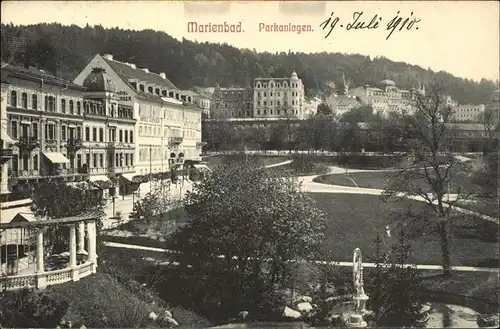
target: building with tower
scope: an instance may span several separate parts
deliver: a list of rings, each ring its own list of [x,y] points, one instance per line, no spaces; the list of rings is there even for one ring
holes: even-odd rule
[[[294,70],[289,78],[258,78],[254,79],[253,90],[253,110],[255,118],[284,118],[288,117],[293,118],[304,118],[304,85]]]
[[[108,125],[116,125],[115,132],[119,135],[113,135],[115,145],[122,143],[114,154],[114,163],[123,163],[126,168],[130,167],[131,160],[139,182],[145,176],[164,177],[175,166],[182,165],[185,160],[199,160],[202,146],[201,137],[201,115],[202,111],[195,101],[192,96],[178,89],[167,77],[165,73],[154,73],[145,68],[137,68],[135,64],[116,60],[111,54],[102,55],[96,54],[73,81],[77,84],[83,84],[89,76],[96,74],[96,69],[104,72],[115,90],[114,97],[109,96],[110,110],[115,106],[114,118],[108,118]],[[133,180],[134,173],[122,170],[121,178]],[[130,133],[129,119],[134,120],[134,134]],[[94,132],[93,127],[89,127],[90,139],[94,139]],[[96,133],[99,137],[101,126],[96,126]],[[125,142],[125,131],[128,131],[128,142]],[[135,147],[134,151],[127,146],[133,143]],[[127,166],[127,156],[129,165]]]
[[[349,91],[349,95],[354,96],[363,104],[372,106],[374,112],[384,115],[404,109],[411,110],[413,107],[413,102],[418,93],[425,94],[425,88],[423,87],[406,90],[398,88],[393,80],[386,79],[380,82],[379,87],[373,87],[368,85],[361,87],[354,88]]]

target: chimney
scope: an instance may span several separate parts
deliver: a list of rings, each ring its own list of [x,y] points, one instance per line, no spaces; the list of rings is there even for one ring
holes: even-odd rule
[[[166,79],[166,74],[163,72],[159,73],[159,74],[161,78]]]
[[[147,68],[142,68],[143,71],[147,73],[149,73],[149,69]]]
[[[113,55],[109,54],[104,54],[103,56],[104,58],[109,60],[113,60]]]

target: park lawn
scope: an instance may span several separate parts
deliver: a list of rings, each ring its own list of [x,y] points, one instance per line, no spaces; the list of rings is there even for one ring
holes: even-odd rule
[[[314,182],[332,185],[337,185],[355,187],[357,186],[363,188],[381,189],[381,190],[385,189],[392,176],[396,173],[393,171],[375,171],[371,172],[356,172],[344,174],[329,174],[320,176],[315,178]],[[471,192],[478,188],[472,181],[472,180],[468,175],[460,174],[452,175],[452,181],[449,188],[453,191],[456,191],[457,183],[466,190]],[[429,189],[429,184],[424,179],[412,181],[416,184],[424,189]]]
[[[329,221],[325,232],[326,238],[324,249],[332,260],[351,261],[353,249],[360,247],[367,260],[374,254],[375,246],[373,240],[379,232],[383,234],[388,245],[398,242],[393,236],[398,232],[392,232],[393,237],[390,241],[385,233],[385,228],[390,222],[389,218],[395,216],[399,212],[405,212],[410,208],[414,213],[427,206],[424,202],[409,200],[401,200],[387,204],[382,201],[379,196],[354,194],[308,193],[316,203],[317,207],[325,212]],[[499,255],[498,224],[468,217],[462,214],[456,214],[457,227],[454,227],[452,243],[452,265],[497,267]],[[412,247],[412,251],[409,259],[410,263],[438,265],[441,263],[441,254],[439,240],[436,235],[430,234],[420,236],[409,241]]]

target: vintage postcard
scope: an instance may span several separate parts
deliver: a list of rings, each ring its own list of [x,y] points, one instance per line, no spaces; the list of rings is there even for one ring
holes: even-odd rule
[[[1,6],[1,45],[0,328],[320,328],[349,327],[474,328],[499,326],[499,237],[500,4],[493,1],[2,1]]]

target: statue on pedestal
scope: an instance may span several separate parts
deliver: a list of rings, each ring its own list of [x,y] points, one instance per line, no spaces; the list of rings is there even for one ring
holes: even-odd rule
[[[366,327],[367,323],[363,320],[363,316],[366,311],[365,306],[366,302],[369,298],[364,291],[363,270],[362,257],[360,248],[355,248],[353,255],[353,272],[354,294],[353,298],[355,303],[355,308],[354,313],[350,316],[349,320],[348,327]]]

